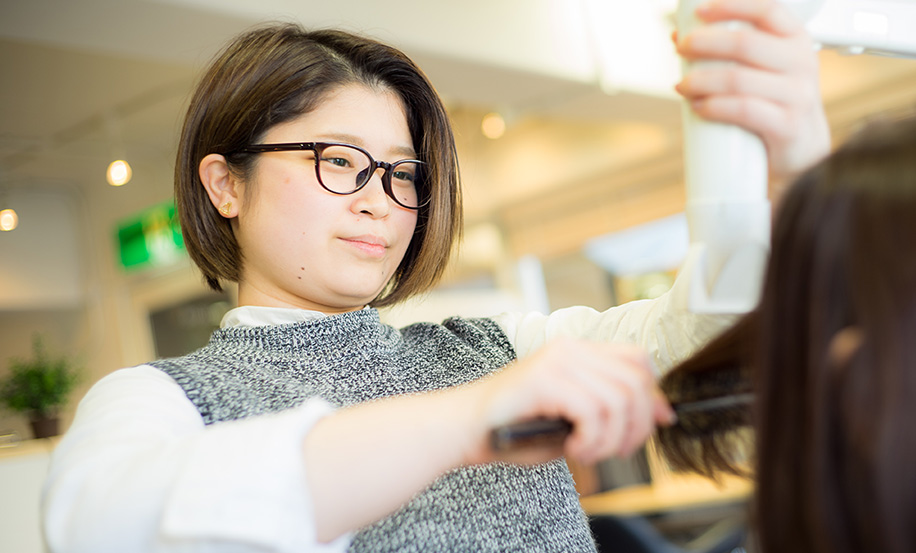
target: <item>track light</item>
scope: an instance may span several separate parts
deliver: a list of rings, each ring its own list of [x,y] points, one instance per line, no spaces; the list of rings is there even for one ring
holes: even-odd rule
[[[113,186],[121,186],[129,182],[132,176],[132,171],[130,166],[125,160],[116,160],[109,165],[107,170],[106,177],[109,184]]]
[[[500,138],[506,132],[506,124],[505,120],[501,114],[494,112],[484,115],[481,125],[481,131],[486,137],[494,140]]]
[[[13,231],[18,225],[18,215],[14,209],[9,208],[0,211],[0,231]]]

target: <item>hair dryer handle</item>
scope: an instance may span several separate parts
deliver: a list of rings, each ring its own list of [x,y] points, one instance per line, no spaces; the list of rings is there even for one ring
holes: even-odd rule
[[[685,168],[686,208],[691,246],[684,269],[692,271],[688,307],[692,312],[715,313],[734,313],[753,308],[757,303],[762,282],[762,271],[768,252],[769,229],[768,172],[766,150],[760,138],[740,127],[703,120],[685,102],[682,108]],[[677,15],[678,32],[681,37],[703,23],[695,15],[696,8],[703,0],[680,0]],[[726,62],[690,62],[685,60],[682,65],[685,74],[696,65],[730,63]],[[716,25],[746,25],[741,22],[724,22]]]

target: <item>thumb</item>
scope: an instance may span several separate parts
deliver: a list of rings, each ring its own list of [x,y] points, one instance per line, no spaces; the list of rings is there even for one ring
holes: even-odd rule
[[[660,389],[656,387],[653,394],[653,414],[655,422],[659,425],[664,426],[672,426],[677,420],[677,416],[675,412],[666,397]]]

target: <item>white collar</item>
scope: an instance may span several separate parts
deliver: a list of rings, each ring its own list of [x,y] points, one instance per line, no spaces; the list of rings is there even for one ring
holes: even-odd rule
[[[220,324],[220,328],[242,328],[259,326],[284,324],[317,320],[327,316],[325,313],[303,309],[255,306],[242,306],[230,310],[223,317]]]

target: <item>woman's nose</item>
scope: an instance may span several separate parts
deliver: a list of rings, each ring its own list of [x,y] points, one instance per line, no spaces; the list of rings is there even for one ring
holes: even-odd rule
[[[383,217],[390,213],[391,208],[390,201],[387,194],[384,189],[383,180],[386,168],[381,167],[376,167],[368,182],[358,191],[354,194],[352,211],[369,214],[374,217]]]

